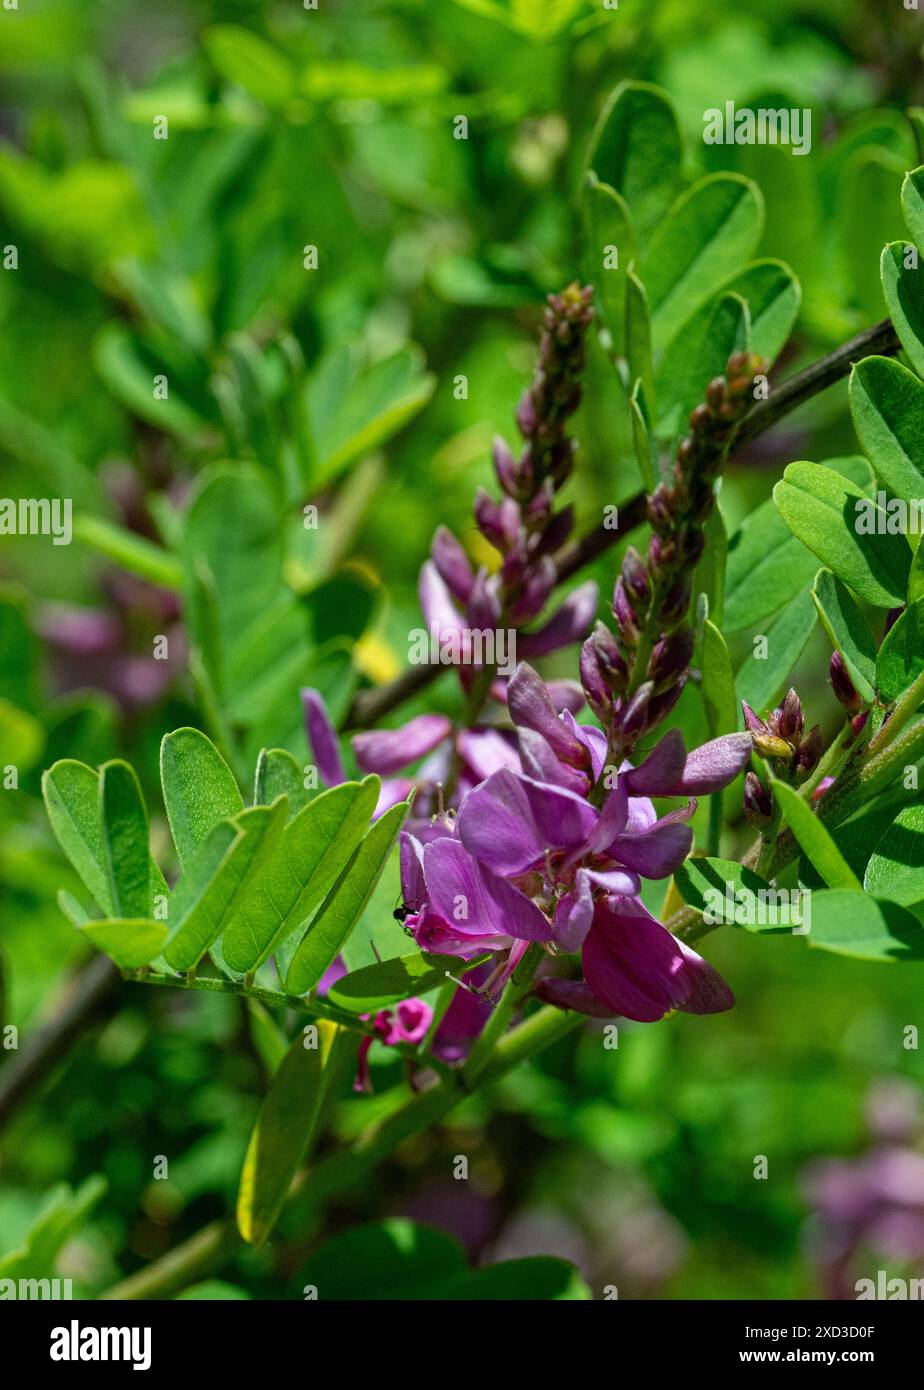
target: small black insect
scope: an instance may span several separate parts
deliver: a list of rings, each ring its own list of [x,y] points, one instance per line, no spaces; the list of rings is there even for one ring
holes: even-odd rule
[[[403,925],[407,917],[412,914],[413,910],[401,901],[393,910],[392,916],[395,920]]]

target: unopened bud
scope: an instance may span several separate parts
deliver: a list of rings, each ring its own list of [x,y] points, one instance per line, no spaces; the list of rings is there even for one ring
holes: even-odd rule
[[[835,695],[849,715],[853,716],[859,713],[863,704],[862,699],[854,686],[846,666],[839,651],[835,650],[832,656],[829,669],[829,678]]]
[[[788,692],[782,704],[775,713],[775,717],[771,725],[779,736],[789,742],[796,742],[801,737],[804,727],[804,715],[801,702],[795,690],[791,688]]]
[[[770,824],[773,818],[773,808],[771,794],[762,784],[754,772],[748,771],[745,776],[744,787],[744,812],[748,821],[757,828],[763,828]]]
[[[775,760],[791,760],[794,749],[783,739],[771,734],[754,734],[753,739],[755,751],[763,758]]]
[[[824,749],[824,740],[820,725],[815,725],[805,736],[799,745],[796,755],[796,767],[797,777],[801,780],[808,776],[816,767]]]

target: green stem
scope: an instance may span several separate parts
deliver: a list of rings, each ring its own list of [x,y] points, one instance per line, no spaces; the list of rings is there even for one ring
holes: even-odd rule
[[[470,1094],[462,1071],[456,1071],[428,1092],[413,1096],[402,1108],[346,1148],[332,1152],[303,1177],[293,1198],[293,1211],[306,1222],[325,1204],[361,1182],[403,1142],[437,1123]],[[215,1221],[159,1260],[100,1296],[105,1299],[135,1299],[171,1297],[209,1273],[221,1268],[242,1244],[233,1220]],[[481,1084],[496,1081],[518,1065],[564,1037],[585,1021],[582,1015],[544,1005],[498,1042],[480,1076]]]
[[[192,978],[150,973],[137,983],[234,995],[255,1000],[270,1008],[289,1009],[317,1018],[327,1019],[358,1034],[379,1037],[371,1022],[320,999],[291,996],[279,991],[213,976]],[[428,1055],[422,1055],[416,1045],[400,1043],[391,1045],[394,1051],[421,1065],[427,1065],[442,1075],[450,1074],[451,1070],[445,1063]]]

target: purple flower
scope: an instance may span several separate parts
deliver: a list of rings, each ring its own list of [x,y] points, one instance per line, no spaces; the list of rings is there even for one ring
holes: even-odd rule
[[[638,897],[622,898],[607,895],[595,904],[591,923],[580,952],[585,983],[545,979],[537,986],[536,993],[548,1002],[600,1016],[621,1016],[641,1022],[655,1022],[672,1009],[702,1014],[724,1011],[732,1007],[735,998],[717,971],[699,955],[677,939],[648,912]]]
[[[400,1002],[392,1009],[380,1010],[373,1018],[373,1028],[378,1039],[387,1045],[393,1046],[404,1043],[419,1044],[426,1036],[433,1018],[433,1010],[425,1000],[414,997]],[[353,1084],[354,1092],[372,1093],[372,1088],[368,1060],[368,1054],[375,1037],[368,1035],[360,1041],[357,1062],[357,1074]]]
[[[551,940],[553,930],[546,916],[525,894],[473,858],[458,840],[446,834],[424,845],[406,830],[400,836],[402,895],[408,914],[404,923],[424,951],[457,955],[467,960],[486,951],[511,951],[520,942]]]

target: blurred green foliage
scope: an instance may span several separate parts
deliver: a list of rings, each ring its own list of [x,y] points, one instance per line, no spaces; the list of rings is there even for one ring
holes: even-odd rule
[[[278,0],[35,0],[0,14],[0,245],[18,248],[17,269],[0,271],[0,463],[4,495],[73,497],[76,543],[50,554],[42,537],[0,541],[0,761],[21,767],[20,789],[0,792],[0,902],[3,1020],[27,1039],[86,950],[53,902],[58,885],[74,886],[41,813],[37,773],[59,757],[128,757],[151,790],[161,732],[227,707],[250,765],[263,742],[299,750],[299,711],[288,695],[310,676],[343,712],[354,684],[394,676],[416,614],[415,575],[439,520],[476,548],[469,507],[530,368],[538,304],[581,272],[579,176],[591,133],[609,92],[626,76],[660,83],[675,101],[687,150],[682,175],[737,171],[760,184],[767,214],[757,256],[784,259],[802,281],[803,305],[783,365],[792,371],[883,316],[879,251],[903,232],[899,195],[904,171],[923,161],[921,122],[902,113],[920,101],[921,17],[879,0],[744,0],[730,8],[678,0],[492,0],[322,0],[318,12]],[[740,1000],[731,1014],[623,1029],[613,1051],[593,1025],[406,1146],[351,1201],[308,1223],[297,1207],[280,1219],[281,1247],[235,1257],[224,1284],[201,1284],[187,1296],[300,1296],[316,1240],[345,1224],[398,1214],[454,1232],[478,1259],[552,1253],[577,1261],[596,1296],[785,1297],[817,1292],[801,1242],[800,1168],[812,1157],[862,1144],[861,1100],[874,1077],[895,1071],[922,1080],[920,1053],[904,1050],[902,1029],[919,1021],[919,975],[805,951],[803,942],[720,932],[712,955]],[[231,1208],[271,1049],[239,1000],[124,987],[113,1016],[79,1044],[0,1136],[0,1258],[27,1258],[33,1222],[77,1290],[95,1294]],[[112,561],[165,584],[175,551],[198,598],[185,615],[204,662],[143,703],[62,676],[59,649],[40,640],[56,602],[119,615],[123,644],[145,653],[166,621],[158,607],[113,598]],[[737,462],[721,496],[729,531],[765,501],[785,462],[856,453],[844,388],[836,386]],[[627,415],[603,355],[590,361],[574,499],[583,522],[637,490],[639,477]],[[725,102],[810,106],[816,142],[810,159],[781,148],[702,145],[702,112]],[[794,676],[813,721],[833,716],[823,677],[829,646],[816,630]],[[394,1104],[401,1063],[376,1056],[377,1095],[346,1106],[336,1124],[350,1134]],[[261,670],[291,658],[279,685],[253,693],[253,633],[265,643]],[[277,538],[253,572],[253,534],[262,528]],[[470,1183],[446,1178],[457,1152],[470,1155]],[[302,525],[300,507],[310,500],[325,518],[317,532]],[[388,876],[371,908],[388,914],[396,885]],[[210,513],[208,496],[228,486],[241,494]],[[596,565],[605,593],[616,570],[612,554]],[[195,523],[181,535],[177,509],[191,500]],[[156,1156],[169,1156],[169,1180],[152,1179]],[[769,1180],[754,1181],[756,1155],[768,1156]],[[229,484],[221,460],[247,464]]]

